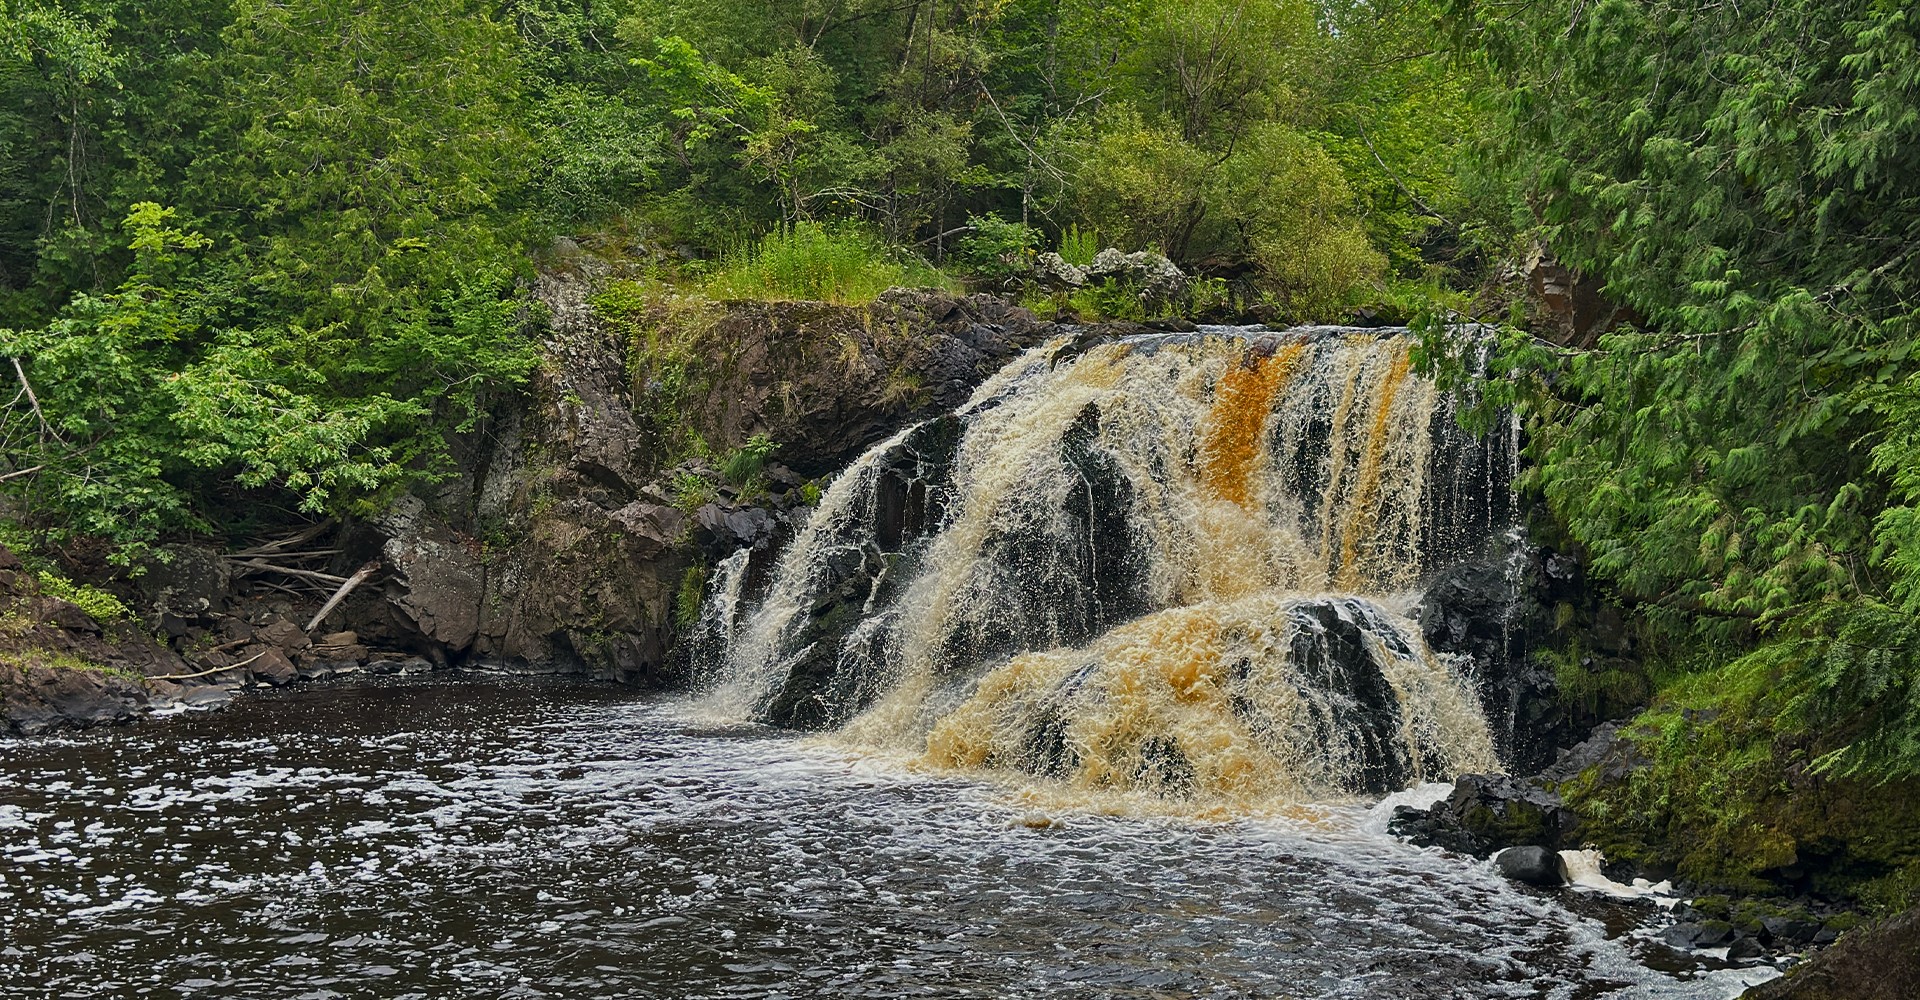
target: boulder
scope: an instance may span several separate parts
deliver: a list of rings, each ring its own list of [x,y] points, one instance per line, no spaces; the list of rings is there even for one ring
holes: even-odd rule
[[[1812,942],[1821,929],[1821,925],[1813,920],[1791,916],[1771,916],[1762,919],[1763,933],[1777,946],[1783,946],[1791,948],[1804,946]]]
[[[282,686],[298,678],[298,669],[282,650],[276,647],[269,647],[251,665],[252,674],[255,680],[275,686]]]
[[[180,634],[186,624],[224,610],[231,577],[227,565],[217,552],[209,548],[187,545],[168,545],[157,548],[153,557],[143,561],[137,583],[142,595],[170,633]]]
[[[1056,291],[1067,291],[1084,287],[1088,281],[1088,270],[1068,262],[1056,252],[1041,252],[1035,259],[1031,274],[1033,282],[1044,289]]]
[[[44,624],[74,632],[97,634],[101,632],[101,625],[83,609],[67,601],[55,598],[41,597],[35,610],[35,617]]]
[[[1696,922],[1680,922],[1667,927],[1662,933],[1662,939],[1674,947],[1689,950],[1696,950],[1729,946],[1740,936],[1738,930],[1728,921],[1708,919]]]
[[[33,735],[64,726],[86,726],[133,721],[147,709],[147,695],[134,681],[93,670],[40,666],[13,672],[13,679],[0,678],[0,706],[8,728],[23,735]]]
[[[1493,859],[1496,866],[1504,876],[1515,881],[1541,887],[1555,887],[1563,884],[1565,880],[1561,870],[1557,853],[1544,847],[1528,845],[1508,848],[1498,853]]]
[[[408,495],[400,497],[376,522],[386,537],[380,556],[391,574],[384,586],[389,603],[403,626],[430,641],[458,654],[473,645],[479,630],[486,574],[481,555],[465,544],[416,497]]]
[[[1184,292],[1188,283],[1186,274],[1166,256],[1150,251],[1124,253],[1112,247],[1099,252],[1086,272],[1088,282],[1119,281],[1128,283],[1137,288],[1142,298],[1150,301],[1165,302]]]
[[[1558,795],[1535,783],[1502,775],[1462,775],[1449,796],[1425,812],[1404,807],[1397,811],[1390,824],[1391,832],[1427,846],[1439,846],[1481,857],[1505,846],[1536,846],[1555,851],[1572,845],[1580,820]]]
[[[260,641],[273,645],[284,653],[291,654],[307,648],[312,644],[308,635],[296,625],[283,619],[276,618],[256,630],[256,635]]]

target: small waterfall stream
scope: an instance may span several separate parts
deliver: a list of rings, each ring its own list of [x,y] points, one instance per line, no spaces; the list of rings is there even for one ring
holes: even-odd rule
[[[797,537],[779,556],[765,595],[743,592],[744,564],[720,574],[704,617],[737,624],[712,666],[709,703],[723,713],[804,728],[834,729],[850,741],[907,750],[936,765],[1033,773],[1079,788],[1247,803],[1393,790],[1463,771],[1497,768],[1490,728],[1469,682],[1474,664],[1432,652],[1412,618],[1423,580],[1444,566],[1487,555],[1513,525],[1514,431],[1475,440],[1456,427],[1452,399],[1412,371],[1404,331],[1219,329],[1083,344],[1064,337],[1017,358],[953,414],[906,429],[870,449],[832,484]]]

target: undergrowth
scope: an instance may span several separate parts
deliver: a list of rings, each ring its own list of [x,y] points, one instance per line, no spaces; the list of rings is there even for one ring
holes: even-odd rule
[[[706,286],[707,294],[720,299],[795,300],[820,301],[843,306],[869,303],[888,288],[900,286],[957,290],[957,285],[938,270],[910,254],[889,248],[857,226],[803,222],[779,228],[727,254]]]

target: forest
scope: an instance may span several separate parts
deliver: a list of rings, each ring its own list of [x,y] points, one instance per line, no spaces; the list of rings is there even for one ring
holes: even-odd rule
[[[898,283],[1004,294],[1048,315],[1145,319],[1178,313],[1292,322],[1405,322],[1428,334],[1430,370],[1523,417],[1536,535],[1580,552],[1647,652],[1634,671],[1593,672],[1571,655],[1559,681],[1608,715],[1634,713],[1654,764],[1591,798],[1619,827],[1619,850],[1686,840],[1692,870],[1737,883],[1793,863],[1796,844],[1899,828],[1913,808],[1873,790],[1920,779],[1920,83],[1920,14],[1902,0],[1182,0],[603,0],[0,0],[0,380],[19,393],[0,415],[0,515],[11,547],[130,564],[168,538],[233,538],[310,515],[364,515],[445,468],[447,439],[525,385],[541,359],[529,283],[560,245],[622,257],[648,296],[862,301]],[[1040,254],[1083,266],[1105,247],[1159,252],[1197,279],[1179,302],[1045,289],[1031,279]],[[1589,337],[1556,336],[1525,294],[1529,266],[1556,260],[1619,308],[1619,322]],[[1865,898],[1890,909],[1920,902],[1920,860],[1871,873]],[[1492,357],[1449,350],[1445,330],[1465,318],[1500,330]],[[1809,781],[1860,790],[1842,796],[1800,795]]]

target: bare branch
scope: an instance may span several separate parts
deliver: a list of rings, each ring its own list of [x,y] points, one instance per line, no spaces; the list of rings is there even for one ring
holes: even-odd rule
[[[310,632],[357,587],[379,569],[382,564],[378,561],[372,561],[363,566],[345,581],[341,585],[305,626],[305,631]]]

